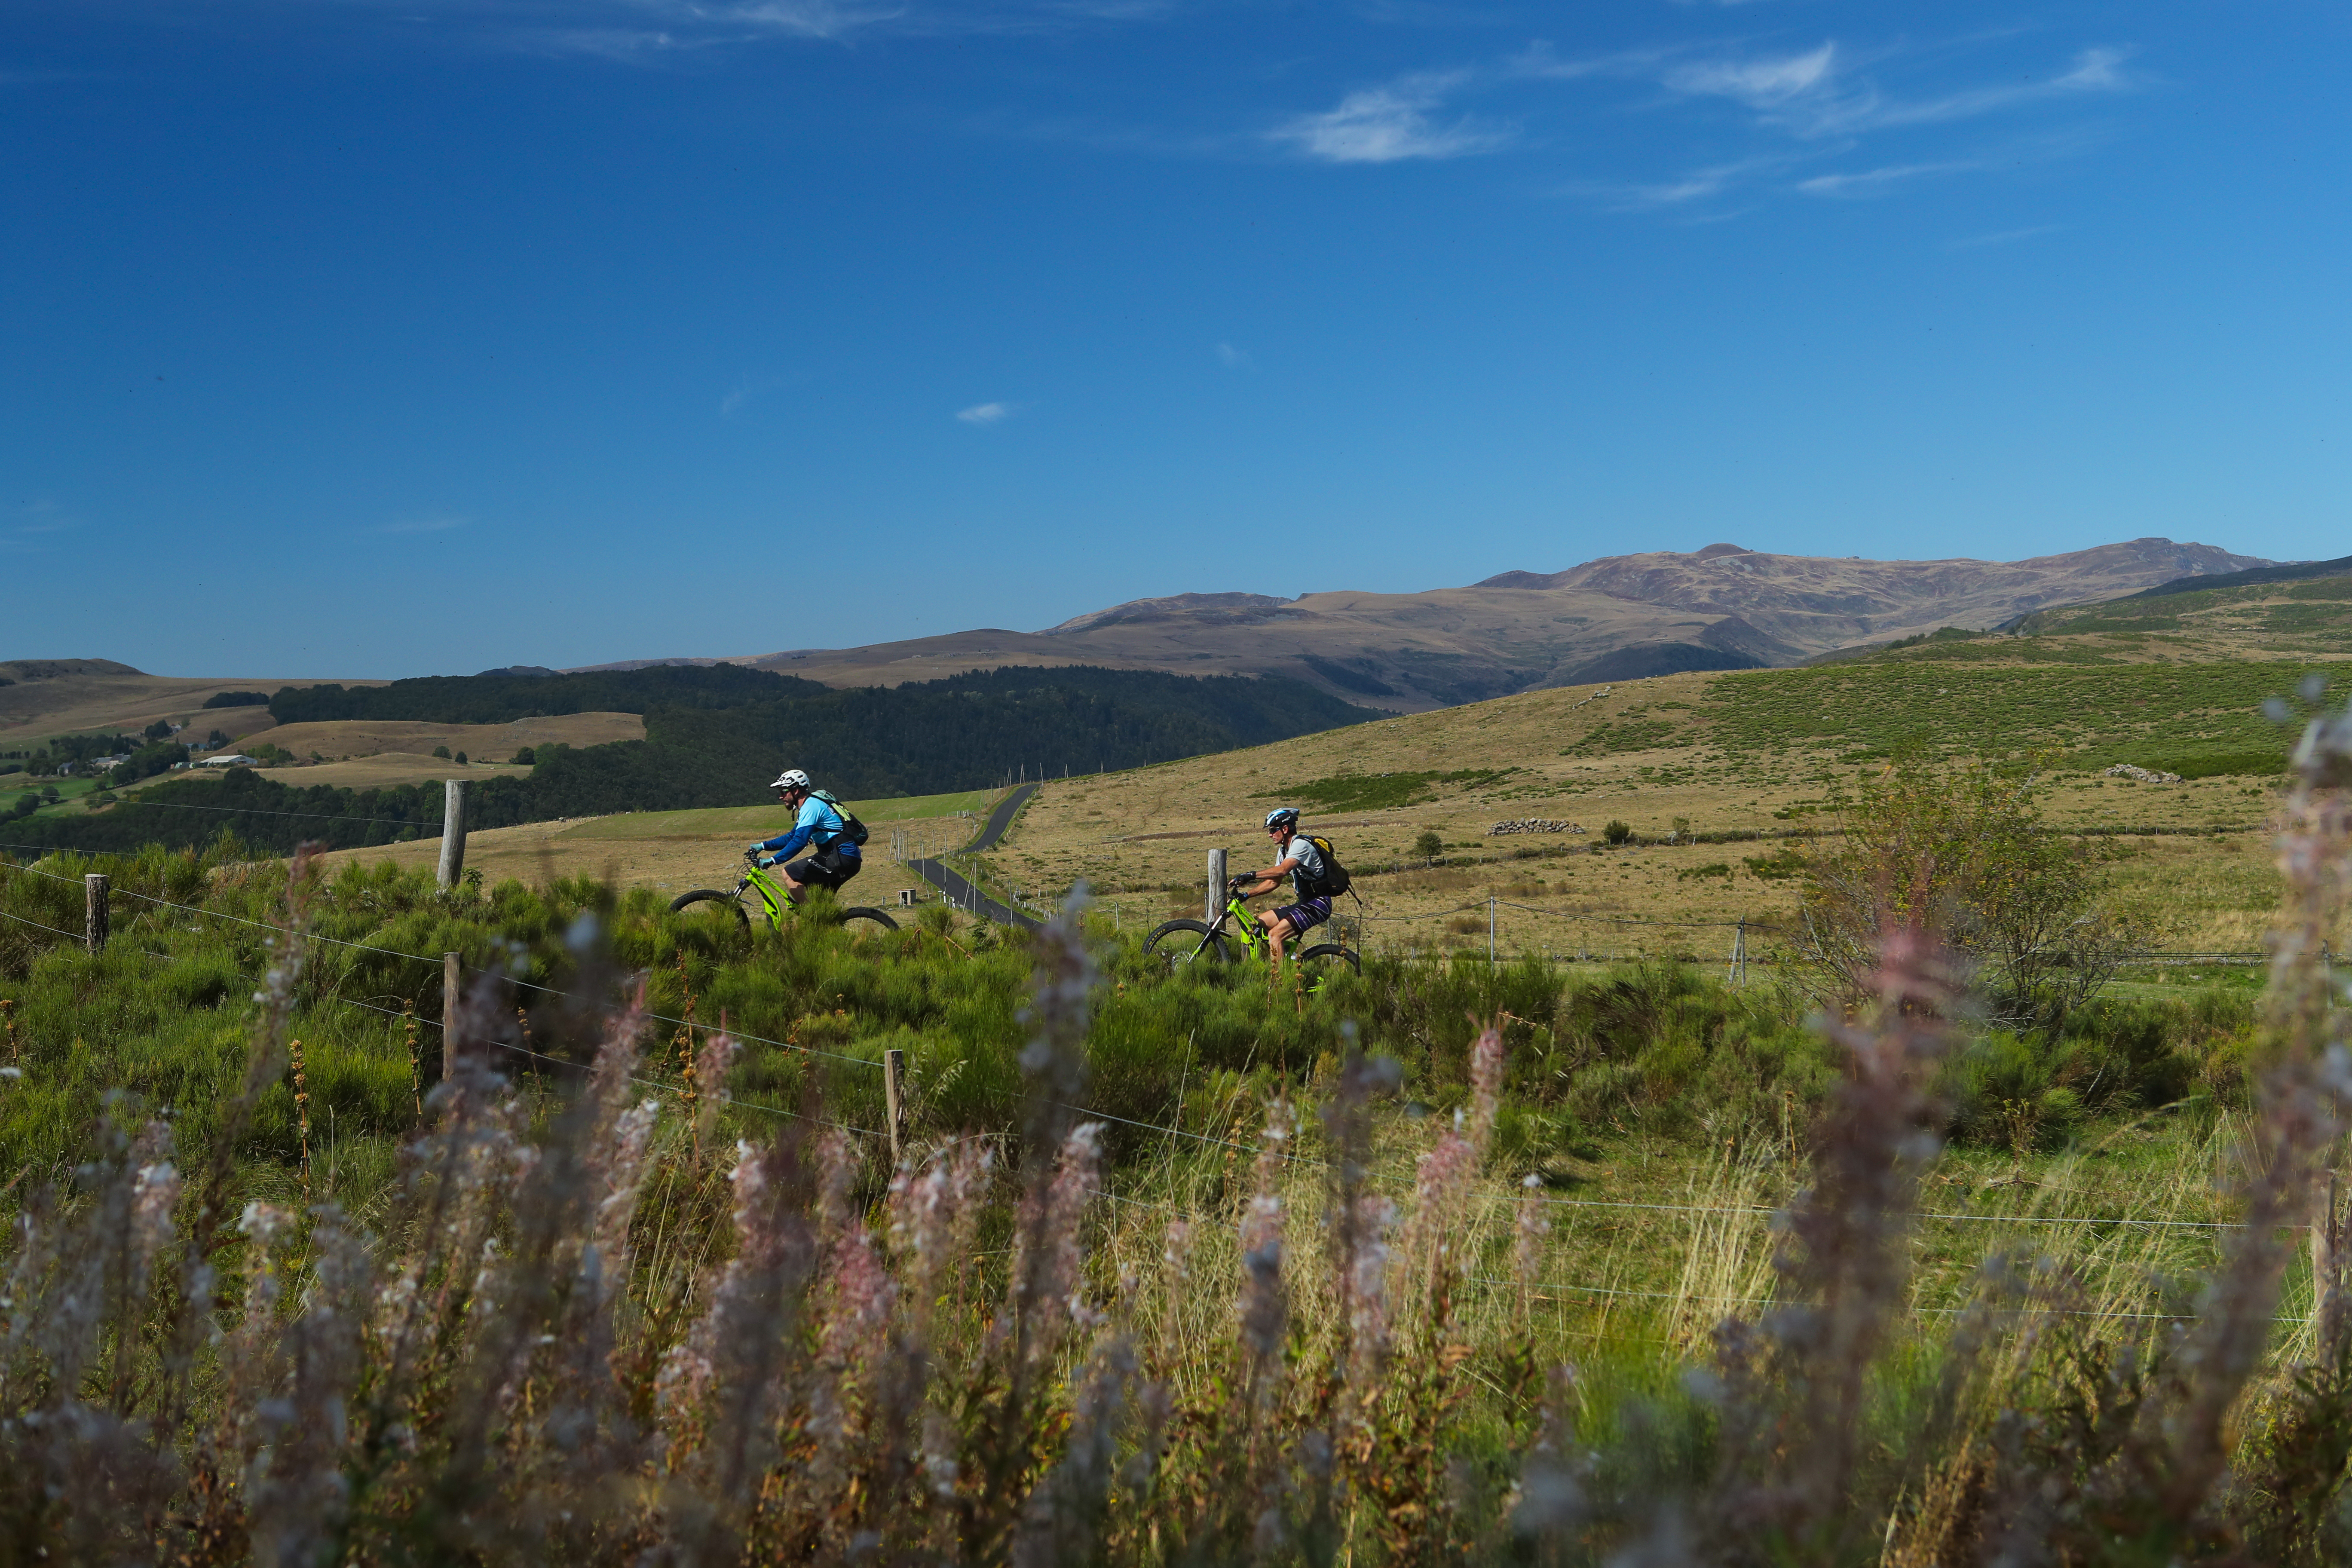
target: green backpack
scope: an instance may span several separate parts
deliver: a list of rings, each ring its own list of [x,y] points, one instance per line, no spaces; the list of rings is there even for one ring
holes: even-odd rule
[[[835,838],[845,838],[854,845],[863,847],[868,842],[869,833],[866,826],[828,791],[812,790],[812,797],[823,803],[838,814],[844,824],[844,831]]]

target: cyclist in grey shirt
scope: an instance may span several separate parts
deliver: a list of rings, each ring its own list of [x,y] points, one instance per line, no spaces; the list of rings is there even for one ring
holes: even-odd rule
[[[1332,899],[1323,887],[1328,873],[1325,858],[1310,838],[1297,833],[1299,813],[1286,806],[1268,813],[1265,827],[1279,851],[1278,863],[1265,870],[1235,879],[1236,889],[1250,898],[1272,890],[1286,875],[1292,879],[1297,902],[1258,913],[1257,918],[1272,942],[1274,963],[1284,963],[1286,945],[1290,939],[1331,918]]]

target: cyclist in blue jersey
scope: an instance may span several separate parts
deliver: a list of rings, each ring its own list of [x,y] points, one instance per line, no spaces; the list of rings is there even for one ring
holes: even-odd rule
[[[749,846],[761,857],[757,863],[763,868],[775,867],[805,847],[813,851],[807,858],[783,865],[781,871],[792,900],[798,904],[803,888],[809,884],[837,890],[862,869],[862,856],[858,845],[850,838],[844,814],[830,795],[814,790],[809,776],[800,769],[789,769],[772,784],[779,800],[796,814],[792,831]]]

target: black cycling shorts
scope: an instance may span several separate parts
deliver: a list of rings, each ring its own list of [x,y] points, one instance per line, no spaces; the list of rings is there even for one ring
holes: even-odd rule
[[[793,881],[802,885],[837,889],[862,870],[862,857],[842,855],[837,849],[824,848],[783,868],[785,874]]]

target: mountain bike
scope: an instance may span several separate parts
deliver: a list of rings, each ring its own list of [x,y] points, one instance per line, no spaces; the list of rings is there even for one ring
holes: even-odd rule
[[[740,927],[748,927],[754,908],[761,912],[771,930],[779,929],[782,921],[795,916],[800,907],[793,903],[782,881],[757,864],[757,852],[746,852],[747,868],[732,891],[697,889],[679,895],[668,907],[674,912],[694,911],[720,921],[731,916]],[[898,930],[897,922],[881,910],[862,906],[836,906],[835,920],[856,931]]]
[[[1256,879],[1244,878],[1228,884],[1228,903],[1213,925],[1197,920],[1181,919],[1167,921],[1151,931],[1144,941],[1143,951],[1159,957],[1171,968],[1197,961],[1232,962],[1234,955],[1229,942],[1237,939],[1247,952],[1272,962],[1271,942],[1265,929],[1254,919],[1238,888]],[[1360,955],[1336,943],[1321,943],[1293,952],[1290,961],[1304,969],[1314,985],[1319,986],[1321,978],[1344,964],[1351,971],[1360,973]],[[1234,928],[1229,937],[1225,929],[1229,923]]]

